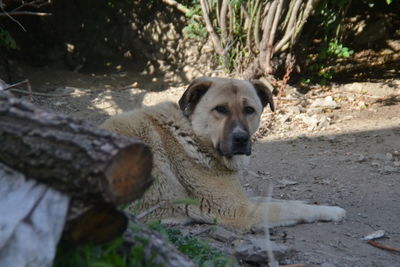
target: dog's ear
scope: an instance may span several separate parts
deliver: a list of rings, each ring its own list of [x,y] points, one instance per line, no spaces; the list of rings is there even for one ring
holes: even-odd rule
[[[201,98],[207,91],[210,87],[212,83],[211,80],[206,77],[202,77],[196,79],[192,81],[182,96],[179,101],[179,104],[180,108],[186,116],[190,116],[193,112],[196,106],[200,100]]]
[[[250,80],[250,82],[254,87],[260,99],[263,106],[264,108],[268,103],[272,111],[275,111],[275,107],[273,99],[273,95],[272,93],[273,89],[272,85],[268,84],[267,85],[262,82],[258,80]]]

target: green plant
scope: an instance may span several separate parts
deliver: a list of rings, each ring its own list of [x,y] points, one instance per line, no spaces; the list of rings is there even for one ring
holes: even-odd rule
[[[179,251],[186,255],[194,261],[197,266],[214,266],[218,267],[229,266],[235,265],[235,260],[225,257],[223,253],[216,249],[212,247],[205,241],[195,236],[188,235],[184,236],[180,231],[176,229],[171,228],[166,230],[167,235],[169,240],[176,246]]]
[[[198,237],[190,235],[183,235],[180,230],[173,228],[167,228],[162,225],[157,220],[148,225],[151,230],[157,231],[164,235],[172,243],[173,243],[180,252],[186,255],[193,260],[196,266],[214,266],[216,267],[233,266],[237,265],[235,259],[227,258],[222,252],[208,244],[206,241]]]
[[[14,39],[10,34],[9,32],[1,28],[0,29],[0,47],[2,47],[6,49],[16,49],[17,47],[16,43]]]
[[[196,1],[197,3],[192,4],[191,8],[190,8],[188,13],[186,13],[186,15],[189,19],[188,24],[183,28],[183,32],[186,37],[190,39],[199,40],[205,40],[207,36],[207,30],[205,26],[196,19],[196,17],[201,15],[201,8],[198,2]]]
[[[354,52],[353,50],[347,47],[343,46],[343,44],[339,44],[337,40],[336,40],[329,42],[327,52],[328,55],[332,55],[337,57],[338,58],[347,58],[351,56]]]
[[[121,267],[127,266],[127,258],[123,257],[117,253],[117,249],[123,242],[122,238],[119,238],[109,243],[104,245],[88,245],[77,247],[71,247],[69,244],[62,242],[58,245],[56,256],[53,265],[53,267]]]

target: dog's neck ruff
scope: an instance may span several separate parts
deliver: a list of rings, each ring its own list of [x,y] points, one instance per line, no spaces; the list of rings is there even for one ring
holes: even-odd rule
[[[197,136],[195,134],[191,126],[190,120],[185,116],[176,103],[172,102],[163,102],[156,105],[156,108],[152,107],[146,107],[144,110],[145,114],[158,122],[156,123],[161,126],[167,133],[169,135],[173,136],[181,145],[187,155],[199,164],[203,165],[208,168],[220,168],[222,166],[231,171],[237,171],[246,167],[249,161],[249,157],[244,155],[237,155],[230,158],[221,156],[212,146],[203,141]]]

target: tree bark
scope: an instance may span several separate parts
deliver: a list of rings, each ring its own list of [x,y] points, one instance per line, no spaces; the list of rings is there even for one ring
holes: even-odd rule
[[[88,243],[102,243],[110,241],[119,236],[126,230],[128,220],[124,213],[117,210],[111,203],[99,202],[95,205],[88,205],[77,200],[69,200],[69,207],[61,217],[65,218],[63,233],[63,239],[74,245]],[[39,190],[39,182],[34,182],[23,174],[11,168],[0,162],[0,188],[8,188],[7,192],[3,192],[0,199],[0,209],[4,211],[8,208],[1,205],[10,205],[14,208],[25,210],[28,215],[23,215],[26,221],[24,226],[33,229],[38,225],[33,225],[33,221],[38,221],[31,219],[36,217],[46,218],[47,214],[40,214],[35,209],[40,199],[44,198],[43,193],[48,197],[51,193],[50,191],[57,191],[43,184]],[[21,210],[16,213],[12,214],[13,218],[0,222],[7,230],[16,226],[11,223],[19,223],[15,218]],[[61,198],[56,197],[57,201],[51,204],[56,205],[57,210],[63,209],[64,205]],[[27,241],[32,242],[39,241],[35,238],[40,237],[40,233],[36,236],[31,235],[25,237]],[[53,207],[47,207],[46,212],[51,214]],[[48,217],[48,220],[61,220],[57,217]],[[52,225],[60,222],[46,222]],[[10,216],[10,214],[3,214],[3,216]],[[15,203],[11,201],[18,201],[21,203]],[[30,215],[30,219],[25,218]],[[39,192],[43,195],[38,196]],[[27,207],[33,207],[31,210]],[[56,192],[52,194],[60,194]]]
[[[102,129],[94,127],[83,121],[45,111],[27,102],[16,98],[5,92],[0,92],[0,161],[28,177],[45,184],[85,203],[110,202],[114,204],[121,204],[130,202],[141,197],[151,183],[152,154],[150,148],[137,139],[120,136]]]

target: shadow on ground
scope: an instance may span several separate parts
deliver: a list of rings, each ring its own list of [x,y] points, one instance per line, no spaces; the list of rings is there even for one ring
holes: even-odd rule
[[[400,231],[399,227],[400,215],[400,126],[378,130],[361,131],[341,134],[277,141],[260,142],[256,144],[250,167],[253,175],[249,174],[243,178],[243,184],[248,186],[250,194],[265,196],[270,182],[274,183],[273,198],[281,199],[300,200],[322,205],[337,205],[347,210],[346,220],[340,223],[326,223],[304,224],[293,227],[276,228],[274,236],[277,242],[282,242],[299,251],[294,262],[302,263],[306,266],[399,266],[399,255],[370,246],[361,238],[379,229],[386,231],[386,238],[378,241],[394,247],[400,247]]]

